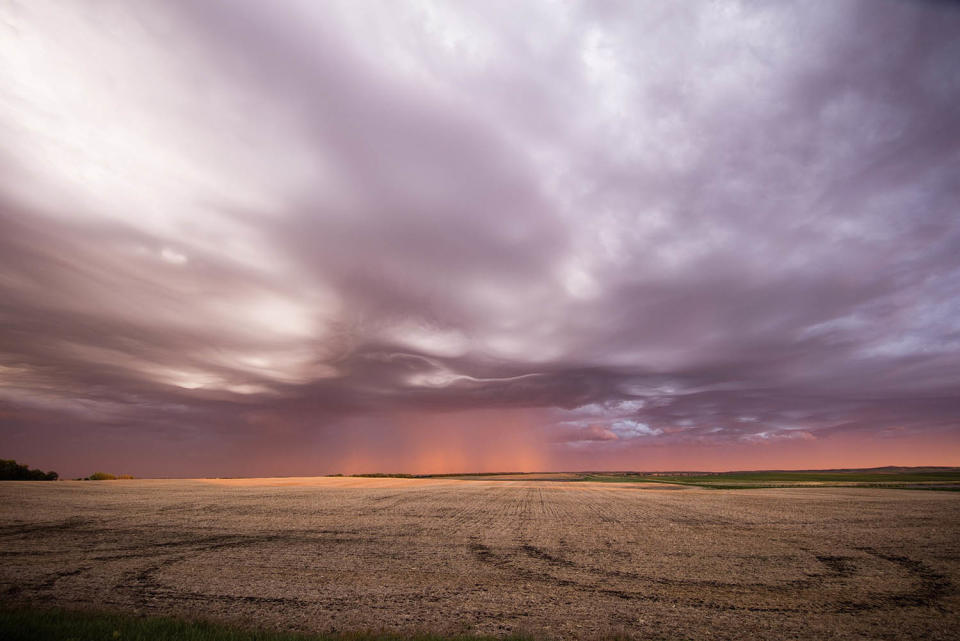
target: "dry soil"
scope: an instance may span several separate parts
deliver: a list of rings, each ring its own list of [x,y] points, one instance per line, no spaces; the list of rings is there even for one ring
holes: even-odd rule
[[[0,482],[0,594],[4,602],[211,617],[252,625],[314,631],[373,629],[498,634],[525,632],[545,638],[593,638],[617,635],[641,638],[728,639],[958,639],[960,633],[960,493],[877,489],[818,488],[721,491],[649,484],[329,478],[202,481]]]

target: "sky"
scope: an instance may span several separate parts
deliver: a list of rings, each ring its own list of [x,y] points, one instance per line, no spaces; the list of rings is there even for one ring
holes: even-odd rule
[[[828,468],[882,465],[960,465],[960,8],[945,3],[831,0],[827,2],[535,2],[106,0],[97,2],[3,0],[0,4],[0,456],[73,477],[100,470],[144,476],[220,476],[390,472]]]

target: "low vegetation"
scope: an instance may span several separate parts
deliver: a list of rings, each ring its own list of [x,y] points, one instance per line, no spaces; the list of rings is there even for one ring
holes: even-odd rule
[[[501,480],[508,481],[525,480],[578,482],[657,483],[694,486],[715,489],[742,489],[822,486],[839,487],[871,487],[905,489],[960,490],[960,467],[885,467],[865,469],[778,471],[691,472],[619,472],[517,473],[421,474],[353,474],[352,477],[389,478],[451,478],[467,480]]]
[[[405,473],[362,473],[360,474],[351,474],[350,477],[359,478],[428,478],[435,475],[417,475]],[[343,476],[341,475],[332,475],[335,476]]]
[[[14,460],[0,460],[0,480],[57,480],[59,477],[57,472],[51,471],[47,472],[37,469],[32,469],[25,465],[19,464]]]
[[[130,480],[136,478],[132,475],[126,474],[122,474],[118,476],[109,473],[101,472],[96,472],[88,477],[75,480],[91,480],[95,481],[110,480]]]
[[[929,489],[952,490],[960,489],[960,468],[905,468],[890,467],[886,468],[839,470],[781,471],[746,471],[707,473],[660,473],[650,474],[630,472],[600,473],[586,473],[578,480],[598,482],[630,482],[663,483],[690,485],[715,489],[736,489],[819,486],[850,487],[882,487],[904,489]]]

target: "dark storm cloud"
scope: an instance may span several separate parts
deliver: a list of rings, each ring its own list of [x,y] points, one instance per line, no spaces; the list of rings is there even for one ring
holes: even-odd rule
[[[542,407],[553,440],[618,447],[645,439],[679,443],[811,438],[839,431],[955,430],[960,406],[960,112],[960,13],[942,4],[870,2],[816,3],[590,3],[563,5],[384,3],[121,3],[68,7],[14,2],[3,9],[0,184],[0,414],[11,432],[70,418],[96,429],[256,433],[267,421],[334,440],[329,424],[364,412]]]

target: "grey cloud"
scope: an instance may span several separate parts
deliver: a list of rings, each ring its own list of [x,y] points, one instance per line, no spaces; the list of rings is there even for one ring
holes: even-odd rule
[[[5,70],[0,129],[8,133],[0,200],[0,361],[6,415],[25,427],[41,409],[81,416],[92,424],[250,426],[247,417],[272,411],[305,433],[345,417],[375,411],[542,407],[565,442],[628,439],[745,441],[901,427],[913,431],[953,430],[960,411],[960,239],[958,11],[940,3],[844,2],[829,3],[586,3],[555,8],[533,3],[422,7],[400,3],[120,3],[62,9],[84,18],[83,26],[63,33],[44,3],[9,4],[4,21],[27,57],[51,51],[50,78]],[[90,137],[87,104],[127,110],[124,121]],[[141,54],[141,64],[116,58],[120,50]]]

